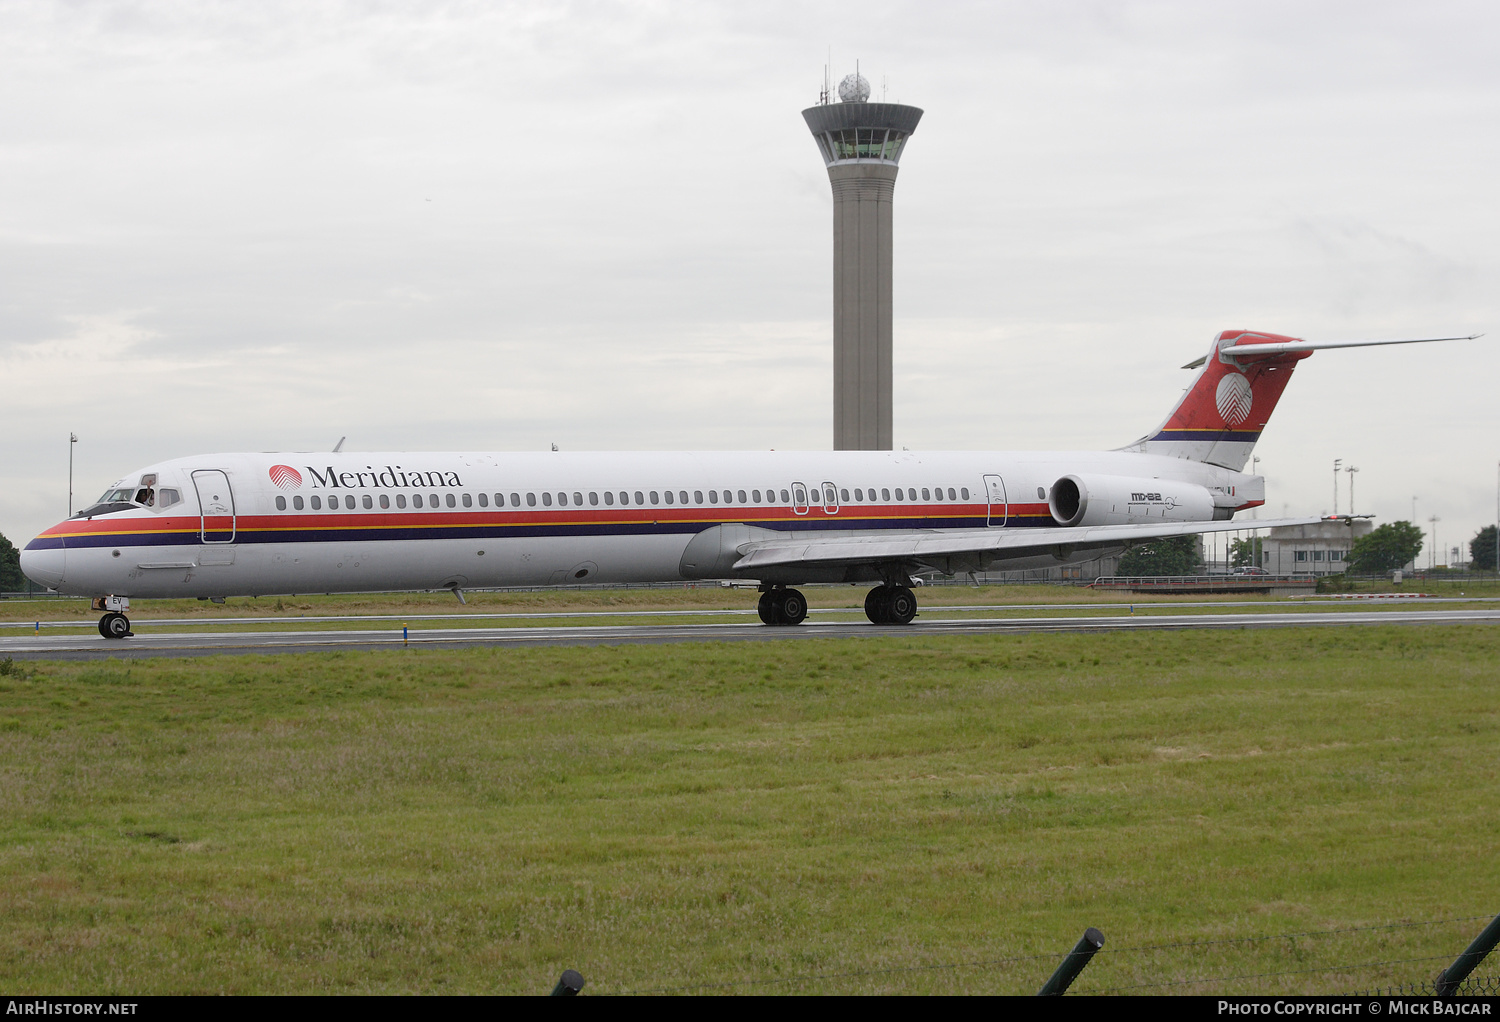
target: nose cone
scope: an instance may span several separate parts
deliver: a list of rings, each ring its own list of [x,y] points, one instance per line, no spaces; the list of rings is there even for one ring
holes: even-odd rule
[[[20,567],[24,574],[38,584],[54,590],[60,586],[64,579],[65,549],[60,546],[37,547],[40,541],[34,541],[19,553]]]

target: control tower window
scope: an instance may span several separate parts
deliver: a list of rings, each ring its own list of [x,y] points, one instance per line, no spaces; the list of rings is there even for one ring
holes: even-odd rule
[[[883,159],[892,162],[898,162],[901,149],[905,139],[904,135],[896,131],[890,131],[886,141]]]

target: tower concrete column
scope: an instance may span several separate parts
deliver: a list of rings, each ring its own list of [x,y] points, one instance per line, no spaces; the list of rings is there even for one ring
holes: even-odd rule
[[[841,103],[825,103],[802,112],[822,151],[833,191],[834,249],[834,450],[891,450],[893,445],[892,376],[893,193],[902,147],[923,113],[920,109],[896,104],[868,103],[868,82],[850,75],[840,86]]]

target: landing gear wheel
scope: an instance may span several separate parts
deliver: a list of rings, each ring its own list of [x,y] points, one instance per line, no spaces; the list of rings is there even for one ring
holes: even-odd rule
[[[917,614],[917,601],[911,589],[905,586],[895,586],[890,589],[885,599],[887,619],[890,623],[901,625],[909,624]]]
[[[759,598],[757,609],[761,621],[768,626],[777,624],[776,608],[773,591],[765,591]]]
[[[118,639],[126,637],[132,634],[129,622],[125,615],[117,612],[111,612],[104,615],[100,620],[98,627],[101,635],[107,639]]]
[[[776,606],[779,623],[793,626],[801,624],[807,615],[807,605],[805,597],[799,591],[792,589],[779,591]]]
[[[864,609],[866,615],[872,624],[881,624],[888,623],[888,587],[880,586],[870,590],[865,600]]]

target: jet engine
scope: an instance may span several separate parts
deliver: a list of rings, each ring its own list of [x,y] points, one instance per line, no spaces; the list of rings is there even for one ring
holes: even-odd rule
[[[1050,513],[1058,524],[1064,527],[1139,524],[1167,521],[1174,522],[1208,521],[1229,517],[1230,509],[1216,508],[1213,494],[1203,486],[1163,479],[1071,474],[1060,478],[1049,488],[1048,503]]]

